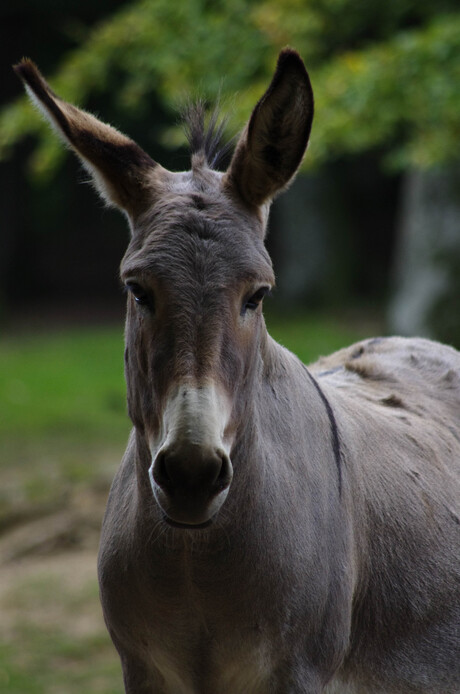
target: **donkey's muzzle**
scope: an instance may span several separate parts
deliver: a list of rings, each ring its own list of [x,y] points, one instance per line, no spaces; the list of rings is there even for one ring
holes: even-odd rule
[[[150,470],[153,492],[166,518],[178,524],[191,525],[200,525],[210,520],[219,510],[225,499],[232,480],[233,470],[229,457],[223,450],[189,444],[185,447],[176,448],[172,446],[166,447],[159,451]]]

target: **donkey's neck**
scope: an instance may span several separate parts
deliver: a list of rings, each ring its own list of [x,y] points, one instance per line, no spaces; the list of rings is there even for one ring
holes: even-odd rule
[[[335,484],[340,497],[342,490],[342,465],[343,453],[339,428],[336,418],[337,403],[329,399],[330,393],[326,395],[318,381],[298,357],[278,343],[267,332],[263,349],[264,358],[263,387],[264,398],[262,404],[266,419],[271,420],[275,417],[279,425],[274,430],[279,432],[281,421],[284,432],[284,440],[299,440],[299,431],[306,450],[315,448],[320,443],[329,440],[329,457],[331,478],[335,478]]]
[[[308,439],[308,424],[318,420],[326,420],[324,398],[315,380],[306,367],[295,355],[272,338],[263,323],[260,331],[258,345],[252,367],[245,382],[244,390],[239,397],[244,403],[245,411],[239,422],[237,440],[238,448],[242,447],[246,456],[254,455],[254,446],[258,446],[262,440],[270,440],[278,431],[284,430],[285,441],[298,437],[300,430]]]

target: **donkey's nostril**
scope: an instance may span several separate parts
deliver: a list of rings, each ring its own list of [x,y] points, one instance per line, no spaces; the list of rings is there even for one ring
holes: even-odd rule
[[[221,449],[209,450],[194,446],[189,446],[185,449],[179,451],[166,448],[157,454],[152,471],[153,480],[169,496],[184,493],[196,495],[204,494],[210,497],[220,493],[230,485],[232,478],[232,467],[228,457]]]
[[[223,491],[225,489],[229,486],[232,480],[233,473],[231,464],[229,459],[226,454],[221,454],[221,466],[217,477],[215,481],[214,486],[217,492]]]
[[[187,443],[187,445],[177,446],[167,445],[158,452],[149,473],[154,497],[166,517],[176,523],[204,527],[202,524],[210,520],[219,510],[226,498],[233,477],[232,466],[229,458],[222,448]]]
[[[153,469],[153,477],[155,481],[160,487],[165,488],[170,488],[172,485],[172,481],[168,473],[166,461],[166,456],[163,452],[157,455]]]

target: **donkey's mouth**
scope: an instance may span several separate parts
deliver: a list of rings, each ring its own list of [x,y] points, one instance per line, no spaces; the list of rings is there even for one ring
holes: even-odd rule
[[[174,528],[188,530],[198,530],[208,528],[213,523],[212,518],[204,522],[195,524],[184,523],[176,521],[172,519],[165,515],[164,514],[163,519],[165,523]]]

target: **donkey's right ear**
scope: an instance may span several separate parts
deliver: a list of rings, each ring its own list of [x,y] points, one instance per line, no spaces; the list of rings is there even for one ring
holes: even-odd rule
[[[143,209],[146,203],[147,195],[145,188],[146,174],[157,165],[136,143],[110,126],[100,121],[88,113],[60,99],[51,89],[33,62],[24,58],[14,69],[25,85],[26,91],[33,102],[56,131],[75,152],[91,175],[96,188],[107,203],[117,206],[133,217]]]

